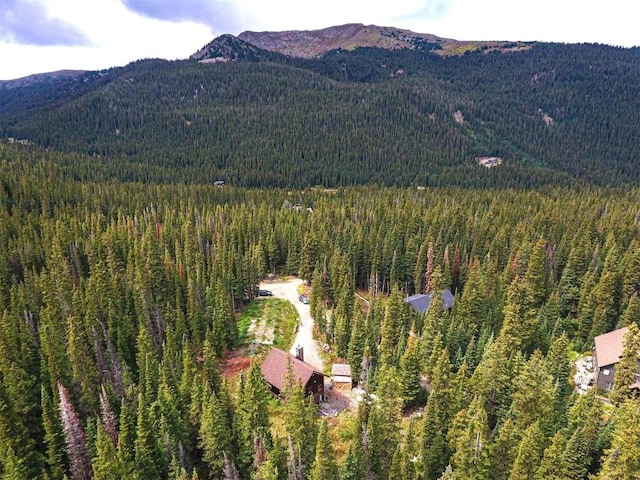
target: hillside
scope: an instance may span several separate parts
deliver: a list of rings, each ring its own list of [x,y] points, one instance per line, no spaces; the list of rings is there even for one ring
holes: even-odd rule
[[[24,139],[46,148],[88,154],[112,166],[121,180],[208,182],[221,179],[236,185],[272,187],[337,186],[373,183],[388,185],[439,185],[517,187],[583,182],[602,185],[637,184],[640,179],[640,110],[637,105],[639,79],[640,51],[595,45],[536,44],[507,54],[485,47],[463,55],[439,56],[434,50],[365,48],[329,50],[319,58],[297,58],[262,49],[233,36],[223,36],[207,45],[189,61],[144,60],[123,67],[28,85],[0,86],[0,136]],[[490,170],[478,165],[478,157],[502,158],[502,164]]]

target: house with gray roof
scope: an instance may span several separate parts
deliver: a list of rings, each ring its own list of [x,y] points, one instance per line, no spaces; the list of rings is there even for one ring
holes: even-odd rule
[[[416,295],[409,296],[405,299],[405,303],[409,303],[417,313],[423,314],[427,311],[431,303],[432,299],[436,294],[414,294]],[[452,308],[454,304],[454,296],[449,289],[445,289],[441,294],[442,299],[441,310],[447,310]]]

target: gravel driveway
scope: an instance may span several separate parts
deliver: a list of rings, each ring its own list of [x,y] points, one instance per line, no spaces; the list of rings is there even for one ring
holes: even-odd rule
[[[296,346],[302,346],[304,351],[304,361],[312,365],[320,371],[323,371],[323,364],[319,354],[318,346],[313,338],[313,330],[314,322],[310,314],[310,308],[308,304],[303,304],[299,299],[298,287],[304,282],[300,279],[285,280],[265,281],[260,283],[260,289],[265,289],[269,290],[273,293],[273,297],[284,299],[289,301],[293,304],[297,311],[299,316],[300,322],[290,353],[295,355]]]

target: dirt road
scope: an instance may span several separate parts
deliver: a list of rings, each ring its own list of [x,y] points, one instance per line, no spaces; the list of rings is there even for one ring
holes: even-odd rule
[[[284,281],[279,280],[273,281],[263,281],[260,285],[259,289],[266,289],[271,291],[274,297],[288,300],[293,304],[299,314],[300,322],[290,353],[295,355],[296,346],[302,346],[304,354],[304,361],[323,371],[323,364],[319,354],[318,346],[313,337],[313,329],[314,323],[310,313],[310,308],[308,304],[303,304],[298,298],[298,286],[304,282],[300,279],[292,279],[294,280]]]

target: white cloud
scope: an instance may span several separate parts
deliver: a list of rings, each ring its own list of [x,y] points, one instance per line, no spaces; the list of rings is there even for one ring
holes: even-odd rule
[[[122,65],[141,58],[158,57],[170,59],[185,58],[218,35],[225,33],[238,34],[244,30],[269,31],[322,28],[347,23],[359,23],[406,28],[418,32],[465,40],[511,40],[572,42],[594,42],[625,46],[640,45],[640,30],[635,24],[640,12],[640,4],[627,0],[609,0],[606,4],[593,0],[538,0],[534,2],[522,2],[511,0],[369,0],[327,0],[313,3],[296,0],[180,0],[0,0],[0,11],[24,2],[47,13],[46,18],[53,21],[43,27],[43,37],[57,33],[53,27],[63,25],[68,32],[75,32],[82,41],[57,43],[75,43],[79,46],[26,46],[14,37],[11,42],[0,34],[0,79],[9,79],[33,73],[64,69],[99,69]],[[15,16],[10,19],[0,13],[0,32],[10,27],[20,29]]]

